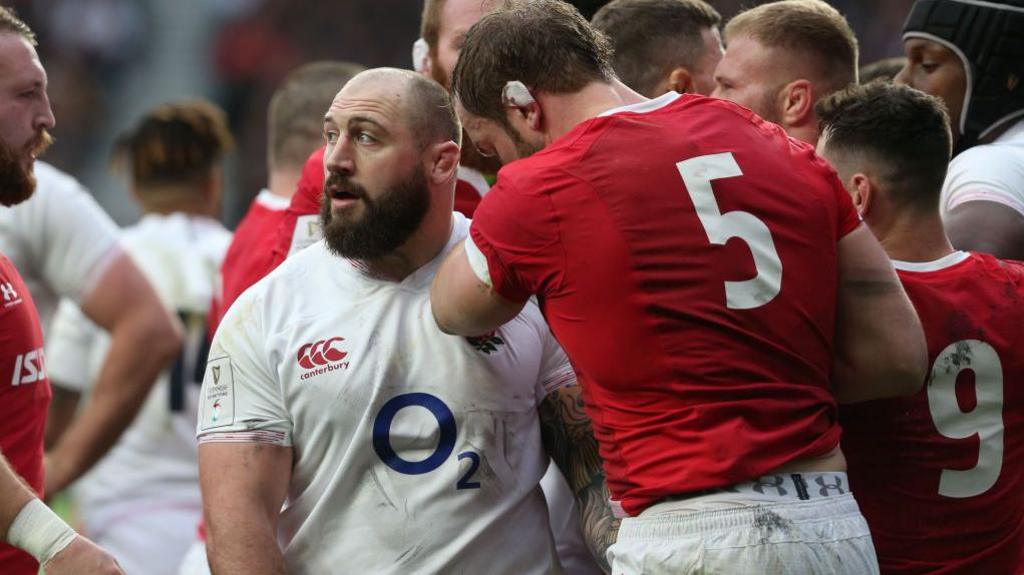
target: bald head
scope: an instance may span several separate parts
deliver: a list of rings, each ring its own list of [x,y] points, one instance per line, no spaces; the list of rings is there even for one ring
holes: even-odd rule
[[[405,124],[421,148],[439,142],[452,141],[461,146],[461,127],[449,94],[438,82],[412,71],[394,68],[375,68],[360,73],[353,77],[339,93],[339,97],[354,95],[377,100],[383,109],[387,109]]]

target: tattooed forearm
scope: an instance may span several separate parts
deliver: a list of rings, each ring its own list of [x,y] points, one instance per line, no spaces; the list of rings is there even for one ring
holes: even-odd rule
[[[598,563],[606,573],[611,571],[606,556],[607,549],[616,539],[620,520],[615,518],[610,508],[609,497],[597,443],[593,435],[589,418],[585,414],[583,401],[579,386],[574,385],[558,389],[548,395],[539,408],[542,436],[547,451],[566,478],[575,496],[580,510],[583,536]]]

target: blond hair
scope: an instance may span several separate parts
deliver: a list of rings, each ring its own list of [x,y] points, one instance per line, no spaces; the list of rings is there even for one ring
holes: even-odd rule
[[[799,62],[812,66],[812,78],[807,78],[817,85],[820,97],[841,89],[858,82],[858,42],[846,19],[837,10],[821,0],[784,0],[758,6],[742,12],[729,21],[725,28],[726,43],[738,36],[749,36],[764,46],[797,53]]]

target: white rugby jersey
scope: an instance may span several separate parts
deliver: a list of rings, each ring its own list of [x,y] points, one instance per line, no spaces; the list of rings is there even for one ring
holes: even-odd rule
[[[977,145],[957,155],[950,163],[940,198],[940,207],[943,215],[961,204],[973,201],[987,201],[1001,204],[1014,210],[1024,216],[1024,119],[1019,121],[991,143]]]
[[[87,296],[104,269],[104,264],[116,253],[118,232],[116,225],[78,181],[50,165],[37,161],[34,168],[37,184],[36,192],[29,200],[10,208],[0,209],[0,253],[6,254],[22,276],[35,301],[45,340],[60,298],[66,297],[78,302]]]
[[[518,317],[490,335],[472,340],[444,334],[435,325],[429,302],[430,283],[445,253],[468,234],[468,220],[454,213],[454,232],[442,254],[400,282],[382,281],[366,276],[354,263],[331,254],[322,240],[293,256],[242,295],[225,316],[214,339],[203,386],[198,429],[200,441],[264,442],[293,447],[294,459],[287,503],[282,513],[280,535],[289,572],[299,574],[366,573],[560,574],[543,496],[538,484],[549,462],[542,446],[536,408],[549,391],[576,382],[570,366],[535,305],[529,304]]]
[[[123,232],[123,245],[168,307],[178,313],[185,325],[186,337],[181,356],[158,379],[136,419],[106,457],[75,486],[76,501],[87,524],[102,523],[124,511],[126,507],[186,501],[198,506],[199,498],[195,429],[200,381],[204,370],[207,332],[206,321],[220,264],[232,236],[216,219],[179,214],[165,215],[151,214]],[[47,346],[47,364],[53,384],[87,392],[98,374],[109,346],[109,337],[106,332],[88,320],[72,302],[65,300],[60,305]]]

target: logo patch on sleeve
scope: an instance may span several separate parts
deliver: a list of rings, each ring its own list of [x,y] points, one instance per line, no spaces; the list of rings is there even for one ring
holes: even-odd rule
[[[208,362],[204,380],[200,419],[202,431],[234,425],[234,391],[233,368],[229,357],[224,356],[217,358],[211,358]]]
[[[323,234],[320,222],[319,215],[313,214],[300,216],[297,218],[290,248],[287,257],[289,257],[322,239]]]

